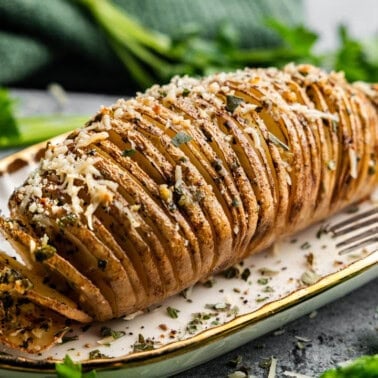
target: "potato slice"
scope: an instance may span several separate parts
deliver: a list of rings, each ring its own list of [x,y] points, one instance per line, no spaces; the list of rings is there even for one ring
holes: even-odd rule
[[[193,188],[192,196],[198,199],[184,203],[178,207],[173,203],[175,206],[170,209],[173,213],[179,211],[189,221],[199,240],[204,241],[201,243],[202,267],[202,272],[208,272],[214,263],[213,254],[214,247],[220,250],[229,252],[231,248],[231,241],[229,237],[231,230],[220,205],[215,197],[212,189],[204,179],[204,175],[207,176],[206,170],[196,170],[202,166],[195,157],[189,155],[186,146],[175,147],[169,137],[162,137],[163,134],[155,128],[149,128],[144,123],[139,121],[138,125],[140,128],[145,127],[151,132],[158,132],[155,138],[155,144],[159,145],[169,153],[170,159],[174,157],[175,163],[180,165],[185,171],[185,178],[189,187],[188,189]],[[126,136],[125,130],[115,125],[117,132],[132,141],[148,160],[151,166],[155,164],[156,158],[156,152],[151,148],[146,150],[145,145],[147,142],[146,137],[142,138],[133,132],[129,131]],[[168,165],[165,169],[163,183],[172,183],[174,186],[174,172],[173,167]],[[139,160],[141,153],[137,153],[133,158],[145,172],[148,172],[143,161]],[[199,159],[203,159],[200,155],[196,154]],[[205,160],[201,160],[206,164]],[[159,184],[159,180],[155,183]]]
[[[361,166],[361,177],[359,178],[360,182],[355,195],[355,199],[362,198],[368,194],[370,185],[378,182],[378,132],[377,128],[372,128],[368,126],[372,123],[378,124],[378,115],[374,107],[367,104],[367,100],[363,93],[354,91],[350,97],[356,113],[359,118],[362,129],[362,139],[365,146],[365,161],[362,161]]]
[[[309,126],[314,123],[317,125],[317,119],[312,116],[307,115],[306,111],[312,112],[313,105],[306,95],[302,88],[298,86],[295,82],[286,78],[286,75],[282,75],[282,80],[278,85],[275,80],[275,85],[289,108],[293,106],[293,101],[300,105],[299,109],[303,108],[305,110],[296,112],[296,116],[303,128],[306,138],[306,143],[302,147],[302,151],[308,151],[310,156],[309,189],[307,200],[307,208],[302,211],[306,217],[312,217],[315,210],[318,191],[320,184],[322,160],[321,159],[319,139],[315,127]]]
[[[305,143],[305,136],[293,114],[290,112],[283,112],[279,110],[283,101],[277,93],[266,87],[266,85],[260,86],[256,85],[248,88],[245,93],[258,103],[258,115],[262,120],[269,133],[267,143],[275,144],[282,149],[282,157],[285,151],[290,158],[287,162],[291,166],[290,179],[289,210],[286,215],[287,232],[290,232],[300,220],[301,210],[305,205],[306,191],[309,190],[308,180],[308,175],[306,176],[310,169],[309,158],[308,153],[304,154],[301,146]],[[278,185],[272,187],[276,200],[279,195]],[[269,164],[271,170],[275,171],[270,160],[266,160],[265,166]]]
[[[323,158],[323,171],[321,184],[319,189],[316,203],[317,203],[314,217],[317,219],[324,217],[324,214],[328,212],[331,206],[332,195],[336,181],[337,174],[339,169],[339,149],[340,149],[338,141],[338,124],[333,121],[324,120],[323,119],[320,130],[324,133],[320,136],[324,137],[321,150]],[[329,113],[329,108],[316,84],[307,87],[307,93],[311,98],[317,110],[325,113]]]
[[[11,227],[9,222],[3,222],[0,228],[1,231],[6,233],[11,243],[18,251],[23,250],[22,255],[29,255],[29,261],[33,261],[33,269],[43,272],[49,276],[57,277],[59,281],[64,281],[67,285],[69,291],[67,295],[72,296],[77,300],[84,311],[95,319],[100,320],[108,319],[112,317],[112,312],[109,304],[96,286],[95,286],[72,265],[57,253],[52,254],[49,258],[44,258],[39,261],[35,261],[34,253],[39,247],[43,247],[43,243],[38,239],[32,237],[31,234],[26,232],[13,221]],[[24,215],[16,213],[17,207],[12,206],[12,215],[14,219],[19,219],[24,222],[28,219]]]
[[[185,109],[186,113],[179,112],[183,119],[181,123],[173,124],[167,132],[170,137],[174,138],[178,133],[183,131],[182,129],[183,125],[186,125],[185,120],[193,124],[191,137],[194,137],[190,144],[194,146],[196,142],[200,149],[193,148],[199,158],[212,172],[217,179],[216,180],[223,189],[223,193],[219,193],[219,197],[222,197],[223,210],[233,219],[234,227],[233,232],[234,234],[233,249],[237,250],[246,228],[244,223],[244,211],[242,207],[236,207],[231,204],[236,201],[240,203],[240,196],[238,191],[233,182],[232,178],[228,172],[219,150],[215,151],[210,145],[205,135],[200,131],[207,127],[204,123],[209,122],[205,119],[206,115],[202,114],[201,122],[201,126],[195,122],[199,119],[191,114],[189,109]],[[148,109],[150,108],[145,107],[145,111],[154,123],[162,125],[170,118],[169,112],[162,107],[158,116]],[[231,259],[230,251],[225,251],[222,255],[224,259]],[[180,106],[185,107],[182,103]],[[242,217],[239,216],[241,212]]]
[[[119,180],[120,184],[119,189],[122,194],[126,193],[132,197],[138,203],[142,204],[141,210],[137,211],[131,210],[134,205],[130,198],[124,199],[120,196],[116,198],[116,206],[110,205],[110,211],[111,217],[118,218],[122,223],[129,224],[135,231],[141,235],[142,239],[150,245],[149,252],[152,260],[151,264],[155,266],[159,276],[153,275],[149,278],[155,282],[155,287],[160,285],[163,292],[167,290],[176,290],[179,280],[178,276],[172,267],[174,265],[172,256],[167,253],[168,248],[173,248],[169,243],[173,244],[177,242],[177,252],[183,247],[184,242],[175,232],[174,237],[176,241],[173,240],[167,241],[168,237],[174,233],[174,227],[164,220],[164,218],[160,218],[162,223],[161,227],[153,227],[153,222],[162,213],[157,209],[151,209],[148,203],[137,189],[134,183],[126,183],[126,174],[123,174],[121,179]],[[105,176],[112,173],[112,167],[107,166],[103,163],[100,169]],[[157,235],[161,229],[165,230],[166,239],[164,244]],[[186,264],[191,265],[191,263],[185,260],[185,255],[184,253],[181,262],[185,261]],[[190,270],[186,275],[193,275]]]
[[[101,152],[107,155],[122,168],[128,171],[135,182],[137,186],[143,187],[146,194],[158,205],[164,210],[166,215],[172,220],[172,222],[178,225],[178,231],[184,239],[188,240],[188,248],[190,248],[190,253],[193,258],[193,267],[200,272],[202,269],[202,259],[200,245],[204,245],[204,249],[208,251],[209,246],[208,238],[200,241],[196,238],[199,238],[201,234],[195,231],[191,226],[190,222],[186,220],[184,216],[178,211],[171,211],[168,203],[161,198],[159,187],[156,182],[151,179],[140,167],[132,157],[128,156],[123,156],[125,149],[121,150],[114,144],[107,140],[108,141],[103,141],[99,147]],[[185,161],[180,161],[182,168]],[[140,206],[138,203],[137,208]]]
[[[11,294],[22,296],[35,304],[52,310],[70,319],[85,323],[92,321],[91,317],[79,309],[75,302],[59,292],[43,283],[43,276],[34,271],[29,270],[23,265],[6,254],[0,251],[0,291],[7,291]]]
[[[67,319],[57,313],[32,302],[22,296],[13,295],[6,291],[2,291],[0,287],[0,343],[10,348],[21,351],[36,354],[60,342],[64,334],[70,329],[66,325]]]

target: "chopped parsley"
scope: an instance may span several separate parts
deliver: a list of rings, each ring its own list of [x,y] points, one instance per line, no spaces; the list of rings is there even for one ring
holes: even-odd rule
[[[235,207],[239,207],[240,205],[239,201],[237,200],[239,199],[233,198],[232,202],[232,206]]]
[[[238,268],[234,266],[231,267],[227,269],[223,272],[223,276],[227,279],[238,278],[240,273]]]
[[[133,345],[133,351],[136,352],[141,352],[155,349],[154,342],[153,340],[149,338],[145,339],[143,335],[139,333],[137,342]]]
[[[242,98],[236,96],[228,95],[226,97],[226,110],[232,113],[233,113],[240,104],[244,102]]]
[[[277,275],[279,272],[266,267],[262,267],[264,268],[259,268],[258,271],[261,275],[265,276],[270,277]]]
[[[176,147],[178,147],[182,145],[183,144],[190,142],[193,138],[189,135],[182,131],[179,131],[172,139],[172,144]]]
[[[68,336],[69,335],[64,335],[62,338],[62,342],[63,344],[69,342],[78,340],[78,335]]]
[[[306,250],[310,248],[311,248],[311,246],[309,242],[307,242],[303,243],[300,247],[302,250]]]
[[[112,329],[109,327],[104,326],[102,327],[101,328],[100,333],[102,337],[111,337],[115,340],[120,338],[124,336],[126,332],[122,331],[116,331]]]
[[[242,273],[241,276],[241,278],[245,281],[247,281],[251,273],[249,269],[247,268],[245,268]]]
[[[181,311],[177,309],[169,306],[167,308],[167,313],[171,318],[176,319],[178,318],[178,313]]]
[[[273,293],[274,291],[274,289],[270,286],[266,286],[262,291],[265,293]]]
[[[256,302],[259,303],[263,302],[269,299],[269,297],[265,296],[267,297],[260,297],[256,298]]]
[[[263,278],[259,278],[257,281],[258,284],[263,285],[267,285],[269,280],[267,279],[269,278],[265,278],[265,277]]]
[[[268,132],[268,136],[269,140],[270,141],[277,146],[282,148],[286,151],[290,151],[289,147],[273,134],[270,132]]]
[[[101,351],[97,349],[92,351],[91,351],[88,356],[89,360],[100,359],[106,359],[110,358],[110,357],[100,352]]]
[[[135,155],[136,151],[135,149],[125,149],[122,153],[123,156],[126,157],[130,157],[134,155]]]
[[[37,262],[42,262],[54,256],[56,252],[56,251],[55,247],[52,246],[47,244],[47,245],[42,246],[34,251],[34,255]]]
[[[63,228],[66,226],[72,226],[78,223],[78,218],[76,214],[71,213],[64,216],[57,220],[59,227]]]
[[[207,309],[214,310],[212,311],[224,312],[229,311],[231,308],[231,304],[229,303],[217,303],[215,304],[206,304],[205,307]]]

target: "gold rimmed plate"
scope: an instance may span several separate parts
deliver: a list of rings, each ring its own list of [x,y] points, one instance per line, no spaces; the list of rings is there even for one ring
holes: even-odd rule
[[[28,355],[1,348],[0,371],[9,377],[46,376],[54,371],[54,364],[69,354],[73,360],[81,362],[85,369],[96,368],[100,377],[124,377],[126,373],[132,376],[164,376],[174,374],[190,368],[229,351],[251,340],[275,329],[353,290],[378,276],[378,243],[341,255],[336,247],[336,242],[329,234],[322,232],[327,224],[334,224],[349,218],[351,208],[317,224],[300,233],[280,241],[267,251],[251,257],[229,270],[191,288],[142,313],[104,323],[95,323],[88,328],[74,324],[62,343],[38,355]],[[21,184],[31,170],[35,168],[45,145],[41,144],[19,152],[0,161],[0,210],[7,215],[7,199],[15,187]],[[377,206],[377,201],[372,197],[352,208],[356,214]],[[0,249],[12,254],[12,249],[4,240],[0,240]],[[116,337],[104,336],[104,328],[111,329]]]

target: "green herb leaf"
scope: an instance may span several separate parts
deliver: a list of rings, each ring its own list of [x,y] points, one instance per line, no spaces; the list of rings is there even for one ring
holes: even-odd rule
[[[258,297],[257,299],[256,297],[256,302],[259,303],[263,302],[269,299],[269,297]]]
[[[96,371],[94,370],[87,373],[82,373],[82,367],[80,363],[76,363],[71,359],[69,355],[66,355],[64,359],[63,363],[59,363],[55,365],[55,368],[58,378],[96,378],[97,376]]]
[[[122,155],[126,157],[130,157],[134,155],[135,155],[136,151],[135,149],[125,149],[122,154]]]
[[[100,352],[100,350],[96,349],[97,350],[92,350],[89,354],[88,358],[90,359],[88,360],[101,359],[108,358],[110,357]]]
[[[289,147],[273,134],[270,132],[268,132],[268,134],[269,140],[277,146],[282,148],[286,151],[290,151]]]
[[[247,281],[251,273],[250,270],[251,269],[245,268],[242,273],[241,276],[241,278],[245,281]]]
[[[227,95],[226,98],[226,110],[232,113],[233,113],[240,104],[244,102],[242,98],[236,97],[238,96]]]
[[[181,311],[177,309],[172,307],[167,307],[167,312],[170,317],[174,319],[178,318],[178,313]]]
[[[267,285],[269,281],[269,279],[267,278],[260,278],[257,280],[258,284],[263,285]]]
[[[306,241],[307,242],[305,242],[299,247],[303,250],[306,250],[310,248],[311,248],[311,244],[310,243]]]
[[[360,80],[370,82],[378,82],[378,57],[371,58],[369,59],[362,43],[351,38],[346,27],[342,24],[338,30],[341,43],[341,48],[337,51],[334,65],[336,70],[343,70],[345,73],[348,80],[353,81]]]
[[[8,90],[0,87],[0,131],[1,129],[0,137],[15,137],[19,136],[19,131],[17,126],[17,122],[14,115],[14,107],[15,101],[11,98]]]
[[[55,369],[59,378],[81,378],[82,374],[82,368],[80,363],[74,363],[71,358],[67,355],[66,355],[62,364],[56,364]]]
[[[133,351],[135,352],[139,352],[151,350],[155,349],[155,345],[153,340],[149,338],[145,339],[143,335],[139,333],[137,342],[133,345]]]
[[[347,365],[342,367],[338,367],[334,369],[329,370],[323,373],[319,378],[363,378],[372,377],[370,378],[378,377],[378,354],[370,356],[363,356],[359,358]]]
[[[64,335],[62,339],[62,344],[69,342],[78,340],[78,335],[68,336],[69,335]]]
[[[172,144],[176,147],[178,147],[183,144],[190,142],[193,138],[189,135],[182,131],[179,131],[172,139]]]
[[[126,332],[122,331],[116,331],[108,327],[102,326],[104,327],[101,327],[100,333],[102,337],[107,337],[111,336],[114,340],[118,339],[124,336]]]
[[[290,26],[284,24],[277,20],[271,19],[267,21],[267,25],[277,32],[282,39],[285,44],[290,48],[295,55],[305,57],[312,57],[311,51],[314,45],[318,38],[317,34],[302,25]]]
[[[46,244],[47,245],[42,246],[34,251],[34,254],[36,261],[41,262],[46,260],[54,256],[56,252],[56,248],[50,245]]]

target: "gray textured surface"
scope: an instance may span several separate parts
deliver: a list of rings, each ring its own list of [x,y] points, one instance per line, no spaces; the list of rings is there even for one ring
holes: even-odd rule
[[[279,335],[269,334],[251,342],[225,355],[176,376],[176,378],[195,377],[225,377],[236,369],[227,363],[241,355],[243,359],[242,366],[249,368],[249,373],[261,377],[266,377],[269,370],[259,367],[259,363],[268,357],[273,356],[278,359],[277,372],[277,377],[284,377],[282,372],[287,370],[293,371],[313,377],[317,377],[323,371],[339,362],[355,358],[363,354],[371,354],[378,353],[378,278],[368,284],[343,298],[318,310],[317,315],[313,318],[305,316],[285,326]],[[108,105],[115,101],[116,97],[78,94],[68,96],[68,101],[64,109],[60,109],[58,105],[47,92],[18,90],[12,93],[20,96],[23,112],[28,114],[44,112],[60,111],[74,113],[92,114],[102,105]],[[295,336],[300,336],[310,340],[304,343],[302,350]],[[10,152],[0,151],[0,157]]]
[[[320,373],[329,368],[334,367],[336,363],[355,358],[364,354],[378,354],[378,278],[365,286],[342,298],[319,309],[315,317],[311,318],[307,315],[283,327],[281,335],[269,334],[255,340],[235,350],[207,363],[175,376],[177,378],[200,377],[225,377],[237,369],[229,366],[229,361],[233,360],[238,356],[242,357],[242,366],[249,368],[249,373],[259,377],[267,377],[268,369],[259,367],[259,363],[263,362],[267,358],[273,356],[278,359],[277,368],[277,377],[285,377],[283,371],[293,371],[313,377],[318,377]],[[304,348],[300,350],[296,335],[311,340],[304,343]]]

